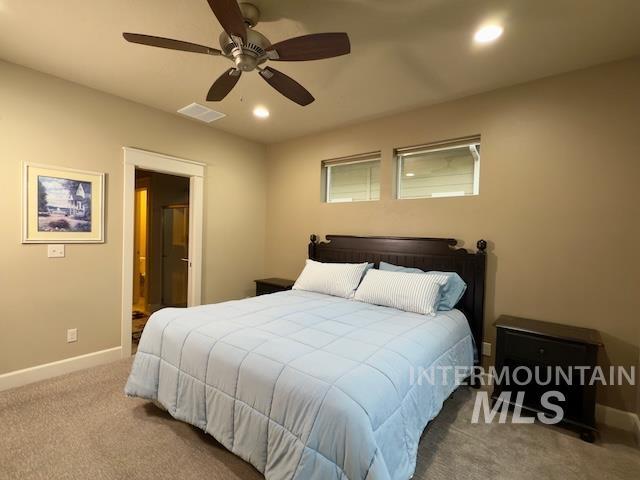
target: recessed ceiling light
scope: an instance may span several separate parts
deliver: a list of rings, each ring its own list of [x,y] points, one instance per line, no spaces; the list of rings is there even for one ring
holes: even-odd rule
[[[270,113],[268,109],[264,107],[260,106],[254,108],[253,113],[255,117],[263,119],[270,117]]]
[[[488,25],[481,28],[475,33],[474,38],[475,42],[483,44],[493,42],[501,36],[503,32],[503,27],[499,25]]]
[[[415,175],[415,173],[406,173],[405,176],[408,177],[414,177]]]

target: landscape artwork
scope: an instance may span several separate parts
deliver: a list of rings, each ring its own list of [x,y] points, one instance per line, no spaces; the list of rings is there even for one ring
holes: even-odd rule
[[[78,181],[73,179],[38,176],[38,232],[91,232],[91,183]]]
[[[32,164],[25,164],[24,199],[23,209],[24,218],[23,243],[103,243],[104,174],[63,168]]]

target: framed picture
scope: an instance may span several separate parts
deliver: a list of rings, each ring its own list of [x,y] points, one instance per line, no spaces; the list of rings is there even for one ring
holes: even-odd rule
[[[23,206],[23,243],[104,243],[104,174],[29,163],[24,163]]]

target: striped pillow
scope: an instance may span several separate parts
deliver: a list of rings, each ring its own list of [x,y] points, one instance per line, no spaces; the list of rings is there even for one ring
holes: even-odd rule
[[[324,263],[307,259],[305,267],[293,286],[293,290],[302,290],[320,293],[347,298],[351,298],[354,292],[358,286],[368,265],[367,263],[356,264],[340,263]]]
[[[428,315],[435,315],[442,287],[447,283],[448,277],[444,275],[417,275],[412,273],[370,270],[366,275],[356,292],[355,299],[362,302],[391,307],[405,311]]]

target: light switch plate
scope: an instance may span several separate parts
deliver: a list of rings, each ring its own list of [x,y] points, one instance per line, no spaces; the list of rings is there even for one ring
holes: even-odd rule
[[[68,329],[67,332],[67,342],[69,343],[76,342],[77,340],[77,329],[75,328],[73,329]]]
[[[492,344],[487,342],[483,342],[482,347],[482,355],[487,357],[491,356]]]
[[[58,244],[54,245],[48,245],[48,251],[47,249],[48,257],[49,258],[64,258],[65,256],[65,245],[63,244]]]

